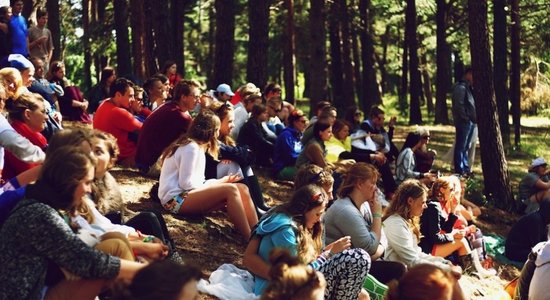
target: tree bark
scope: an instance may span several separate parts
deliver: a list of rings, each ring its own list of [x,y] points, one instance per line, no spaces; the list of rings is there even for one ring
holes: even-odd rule
[[[425,51],[423,51],[420,57],[421,61],[421,70],[423,89],[425,97],[427,109],[429,115],[433,115],[434,111],[433,94],[432,89],[432,85],[430,77],[428,70],[429,68]]]
[[[210,86],[216,86],[222,83],[232,85],[233,72],[234,52],[235,12],[235,0],[215,0],[216,18],[215,47],[213,73],[213,80],[210,84]]]
[[[295,68],[296,64],[295,51],[294,16],[294,0],[285,0],[284,3],[287,14],[285,27],[283,49],[283,72],[285,92],[285,100],[290,103],[295,104],[295,85],[296,79]]]
[[[128,24],[127,25],[128,19],[128,5],[127,0],[113,0],[114,15],[114,19],[116,35],[116,45],[117,67],[117,73],[121,76],[127,76],[132,74],[132,67],[131,63]]]
[[[185,68],[184,45],[184,40],[185,13],[188,0],[172,0],[171,4],[172,22],[174,46],[174,55],[173,59],[177,65],[177,71],[185,77]]]
[[[60,23],[61,25],[60,14],[60,9],[59,0],[47,0],[46,4],[46,8],[48,12],[48,28],[52,35],[53,44],[54,48],[52,56],[52,61],[62,59],[63,50],[61,46],[61,30]]]
[[[421,85],[418,54],[417,26],[416,17],[416,5],[415,0],[407,0],[406,13],[407,41],[409,48],[409,61],[410,83],[409,89],[410,95],[409,120],[409,124],[422,124],[422,117],[420,107]]]
[[[316,104],[320,101],[327,99],[327,81],[326,34],[325,25],[326,21],[325,0],[310,0],[310,52],[311,50],[309,63],[310,71],[310,110],[311,112],[315,111]]]
[[[84,64],[83,68],[84,78],[84,82],[85,90],[88,91],[92,86],[91,73],[91,69],[92,59],[90,51],[90,20],[91,2],[94,0],[82,0],[82,23],[83,33],[82,40],[84,51]]]
[[[520,85],[520,35],[521,25],[520,23],[519,0],[510,0],[511,12],[511,19],[512,23],[511,30],[511,51],[510,88],[510,93],[513,123],[514,125],[514,144],[517,148],[520,146],[521,128],[520,120],[521,122],[520,98],[521,94]]]
[[[409,83],[409,75],[408,77],[409,71],[409,49],[407,37],[409,29],[405,27],[403,40],[403,44],[402,49],[403,49],[402,58],[402,65],[401,69],[402,71],[400,88],[398,98],[399,96],[399,107],[401,115],[405,115],[408,104],[407,100],[408,92],[407,94]]]
[[[248,3],[249,29],[248,54],[247,63],[247,81],[255,84],[260,87],[264,87],[267,83],[268,54],[269,30],[269,15],[270,1],[264,0],[250,0]]]
[[[363,99],[364,95],[363,90],[363,84],[361,69],[361,60],[360,56],[361,56],[360,52],[359,39],[360,34],[355,26],[352,30],[352,35],[351,39],[352,43],[353,67],[354,76],[355,88],[357,95],[357,99]]]
[[[374,42],[373,41],[370,24],[372,23],[371,4],[371,0],[360,0],[359,5],[359,9],[361,18],[361,35],[362,53],[363,73],[362,75],[364,90],[362,102],[362,107],[363,111],[368,112],[372,106],[381,103],[381,96],[379,86],[376,75],[375,64]]]
[[[484,182],[484,193],[488,200],[494,201],[495,205],[502,209],[512,209],[514,202],[509,179],[509,175],[501,137],[494,91],[493,78],[490,55],[487,19],[487,0],[468,0],[469,34],[473,76],[475,102],[479,131],[479,137],[481,149],[481,158]]]
[[[510,128],[508,119],[509,113],[509,108],[507,80],[508,75],[507,64],[507,36],[506,38],[507,17],[505,8],[506,4],[506,0],[493,0],[493,8],[494,20],[493,24],[494,32],[493,36],[494,40],[493,42],[494,72],[495,96],[497,105],[503,144],[506,145],[510,145]]]
[[[157,72],[164,64],[167,60],[173,60],[175,55],[174,46],[173,34],[171,34],[172,30],[172,24],[170,5],[170,0],[158,0],[151,9],[154,41],[154,52],[157,59],[156,65],[153,72]]]
[[[148,49],[150,49],[149,44],[150,40],[146,38],[145,21],[144,0],[130,0],[130,6],[132,33],[132,54],[134,61],[133,65],[134,75],[143,80],[145,80],[149,75],[149,66],[148,61],[150,61]]]
[[[387,62],[387,57],[388,47],[390,32],[390,28],[391,27],[387,26],[384,34],[381,38],[382,48],[383,46],[382,56],[378,63],[381,75],[381,80],[380,84],[381,90],[383,94],[390,92],[389,90],[388,81],[388,73],[386,68]]]
[[[343,93],[343,80],[342,57],[340,44],[341,42],[339,26],[339,3],[334,0],[330,6],[329,29],[330,51],[330,68],[331,96],[334,105],[343,109],[343,107],[338,100]]]
[[[342,96],[342,107],[346,109],[351,106],[355,106],[355,91],[354,80],[353,65],[351,59],[351,50],[352,46],[350,42],[350,19],[346,0],[337,0],[340,1],[340,8],[341,16],[340,20],[341,36],[342,41],[341,45],[342,53],[342,61],[344,73],[344,80],[343,82],[344,88]]]
[[[447,10],[448,8],[446,0],[436,0],[437,9],[436,10],[436,65],[436,94],[435,113],[434,124],[450,124],[448,113],[447,100],[448,91],[451,89],[451,53],[446,39],[447,19]]]

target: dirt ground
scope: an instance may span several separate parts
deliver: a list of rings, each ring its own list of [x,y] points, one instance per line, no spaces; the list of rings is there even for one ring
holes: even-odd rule
[[[208,276],[223,263],[231,263],[242,268],[242,255],[247,243],[233,229],[223,212],[215,212],[202,217],[194,216],[176,217],[165,213],[159,203],[150,199],[149,192],[155,181],[139,175],[137,171],[116,169],[111,172],[117,179],[122,189],[123,196],[129,208],[135,211],[148,210],[155,210],[163,213],[168,225],[170,233],[176,242],[179,251],[185,259],[201,267]],[[465,276],[460,280],[462,288],[469,299],[499,299],[498,295],[503,291],[503,286],[511,279],[519,275],[519,271],[516,267],[495,262],[499,277],[481,280],[474,277]],[[484,232],[505,235],[517,217],[508,213],[495,209],[484,209],[483,214],[478,219],[476,223]],[[267,199],[268,204],[273,205],[280,203],[288,199],[292,189],[292,183],[273,181],[264,170],[257,170],[264,195]],[[200,299],[216,299],[204,294]]]

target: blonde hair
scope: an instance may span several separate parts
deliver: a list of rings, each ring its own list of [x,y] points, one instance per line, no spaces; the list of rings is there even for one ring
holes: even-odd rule
[[[439,199],[444,196],[443,195],[441,191],[441,188],[445,190],[450,189],[453,185],[449,177],[443,177],[436,179],[436,181],[434,182],[430,191],[430,197]]]
[[[326,285],[326,281],[317,271],[301,263],[298,258],[290,255],[286,249],[274,249],[271,253],[269,258],[271,266],[269,273],[270,281],[261,298],[262,300],[311,299],[312,294],[319,289],[324,289]]]
[[[421,237],[419,221],[419,217],[411,215],[408,199],[411,198],[416,199],[422,197],[426,197],[428,192],[427,188],[419,181],[415,179],[407,179],[397,189],[394,195],[394,197],[386,211],[382,219],[384,221],[390,216],[396,214],[400,216],[407,221],[409,227],[417,238],[419,241]]]
[[[20,71],[15,68],[8,67],[0,69],[0,84],[3,85],[8,99],[16,99],[22,94],[23,90],[23,82]]]
[[[413,300],[430,299],[453,300],[462,300],[466,299],[456,278],[448,271],[443,270],[431,264],[419,264],[410,269],[398,282],[394,280],[388,284],[389,288],[386,294],[385,300]]]

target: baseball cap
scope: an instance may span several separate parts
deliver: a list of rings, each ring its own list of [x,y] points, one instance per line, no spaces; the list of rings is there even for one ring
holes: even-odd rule
[[[547,165],[547,162],[542,157],[538,157],[538,158],[533,159],[531,164],[529,168],[529,169],[533,169],[540,166],[545,165]]]
[[[33,64],[26,58],[23,55],[19,54],[12,54],[8,56],[8,60],[10,63],[11,67],[15,68],[21,71],[22,70],[27,69],[34,68]]]
[[[219,93],[224,93],[230,96],[234,96],[235,95],[232,91],[229,85],[224,83],[219,85],[216,90]]]

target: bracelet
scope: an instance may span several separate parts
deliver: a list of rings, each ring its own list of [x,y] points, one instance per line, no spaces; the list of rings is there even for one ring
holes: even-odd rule
[[[382,218],[382,215],[379,213],[374,213],[372,214],[373,218]]]

